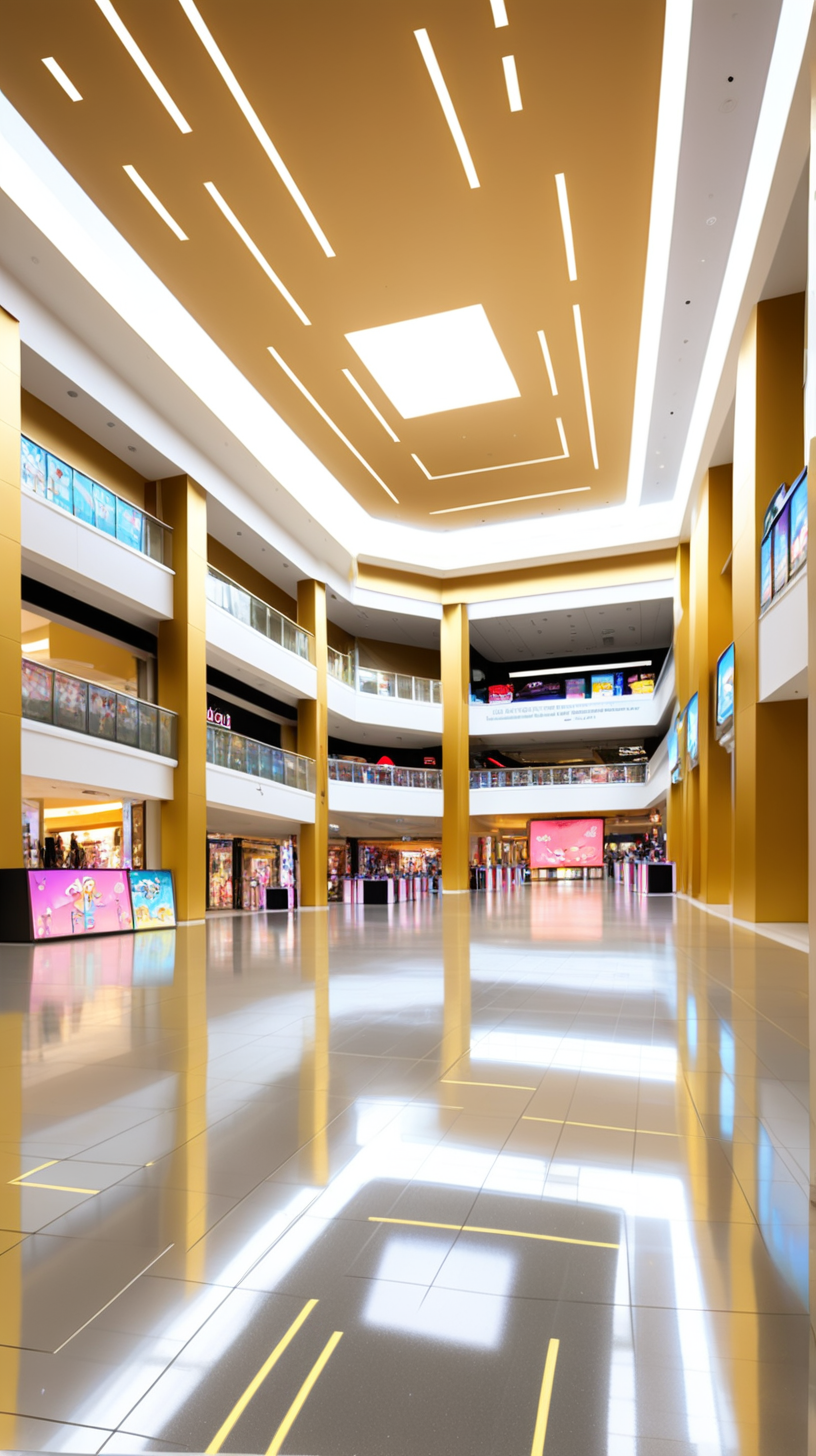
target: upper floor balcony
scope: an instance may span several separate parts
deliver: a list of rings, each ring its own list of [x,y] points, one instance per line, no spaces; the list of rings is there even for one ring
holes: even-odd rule
[[[657,754],[651,764],[587,765],[475,770],[470,772],[470,813],[475,816],[510,814],[544,814],[613,812],[645,810],[666,796],[669,783],[667,754]]]
[[[229,809],[240,815],[274,819],[279,827],[285,825],[294,831],[301,823],[313,823],[315,819],[315,765],[313,760],[213,725],[207,725],[207,806]]]
[[[520,735],[549,733],[563,740],[578,740],[592,734],[615,734],[620,733],[657,734],[667,726],[675,696],[675,675],[673,654],[669,652],[652,691],[635,691],[619,695],[615,694],[556,698],[552,700],[518,699],[510,701],[471,702],[469,710],[469,729],[471,735],[488,741],[511,735],[521,742]]]
[[[328,705],[332,720],[331,726],[341,737],[345,728],[358,724],[406,731],[427,742],[442,739],[442,693],[440,680],[399,673],[359,667],[352,653],[344,654],[330,647],[328,654]]]
[[[296,704],[300,698],[315,698],[317,690],[314,639],[311,633],[212,567],[208,567],[206,632],[208,661],[240,680],[262,688],[290,704]]]
[[[21,531],[23,571],[62,591],[80,595],[100,608],[117,613],[126,608],[129,618],[154,629],[156,622],[173,616],[172,528],[70,465],[24,435],[21,442]]]
[[[439,818],[442,814],[443,794],[443,777],[440,769],[411,768],[380,764],[362,764],[345,760],[330,759],[328,764],[329,778],[329,810],[335,813],[374,814]]]
[[[30,659],[22,659],[22,775],[50,784],[43,792],[53,792],[54,781],[139,798],[173,798],[173,769],[177,761],[177,716],[169,710],[104,685],[89,681]],[[36,792],[36,785],[28,784],[29,792]]]

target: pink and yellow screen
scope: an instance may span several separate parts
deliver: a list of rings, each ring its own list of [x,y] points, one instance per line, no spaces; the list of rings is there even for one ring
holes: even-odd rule
[[[603,864],[604,844],[604,822],[602,818],[592,819],[545,819],[531,821],[529,826],[530,846],[530,864],[532,868],[589,866]]]

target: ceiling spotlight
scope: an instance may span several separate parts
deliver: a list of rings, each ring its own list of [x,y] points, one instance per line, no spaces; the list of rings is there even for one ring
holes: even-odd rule
[[[69,397],[74,398],[78,398],[78,392],[75,390],[68,390],[67,393]]]

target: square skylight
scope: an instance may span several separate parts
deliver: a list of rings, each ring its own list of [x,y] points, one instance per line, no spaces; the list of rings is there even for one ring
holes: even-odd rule
[[[404,419],[408,419],[520,396],[518,387],[482,305],[475,305],[350,333],[346,337],[370,373]]]

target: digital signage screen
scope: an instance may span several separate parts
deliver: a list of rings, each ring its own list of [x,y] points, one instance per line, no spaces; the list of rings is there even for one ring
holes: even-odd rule
[[[773,549],[773,588],[774,594],[778,593],[788,581],[790,568],[789,547],[790,523],[790,504],[784,507],[775,520],[772,531]]]
[[[669,731],[667,744],[670,776],[673,783],[679,782],[682,777],[682,767],[681,763],[678,724],[674,723]]]
[[[760,554],[760,608],[767,606],[773,595],[772,556],[772,541],[770,533],[761,543]]]
[[[733,720],[734,707],[735,647],[733,642],[721,655],[717,662],[715,687],[716,695],[716,721],[718,729],[722,728]]]
[[[532,868],[596,866],[603,865],[604,845],[604,822],[602,818],[581,819],[544,819],[531,821],[529,827],[530,863]]]
[[[565,696],[567,700],[584,699],[586,694],[584,677],[567,677],[565,680]]]
[[[29,891],[34,939],[69,938],[133,930],[133,920],[127,871],[111,869],[79,870],[67,869],[28,870]]]
[[[176,924],[176,915],[172,872],[168,870],[130,871],[130,887],[135,927],[136,931],[173,928]]]
[[[805,475],[793,492],[790,504],[790,569],[791,575],[802,566],[807,557],[808,527],[808,511],[807,476]]]
[[[699,705],[698,694],[695,693],[688,703],[685,716],[686,728],[686,751],[689,768],[697,767],[699,760]]]
[[[591,690],[593,699],[612,699],[615,695],[615,677],[614,673],[605,673],[591,676]]]

